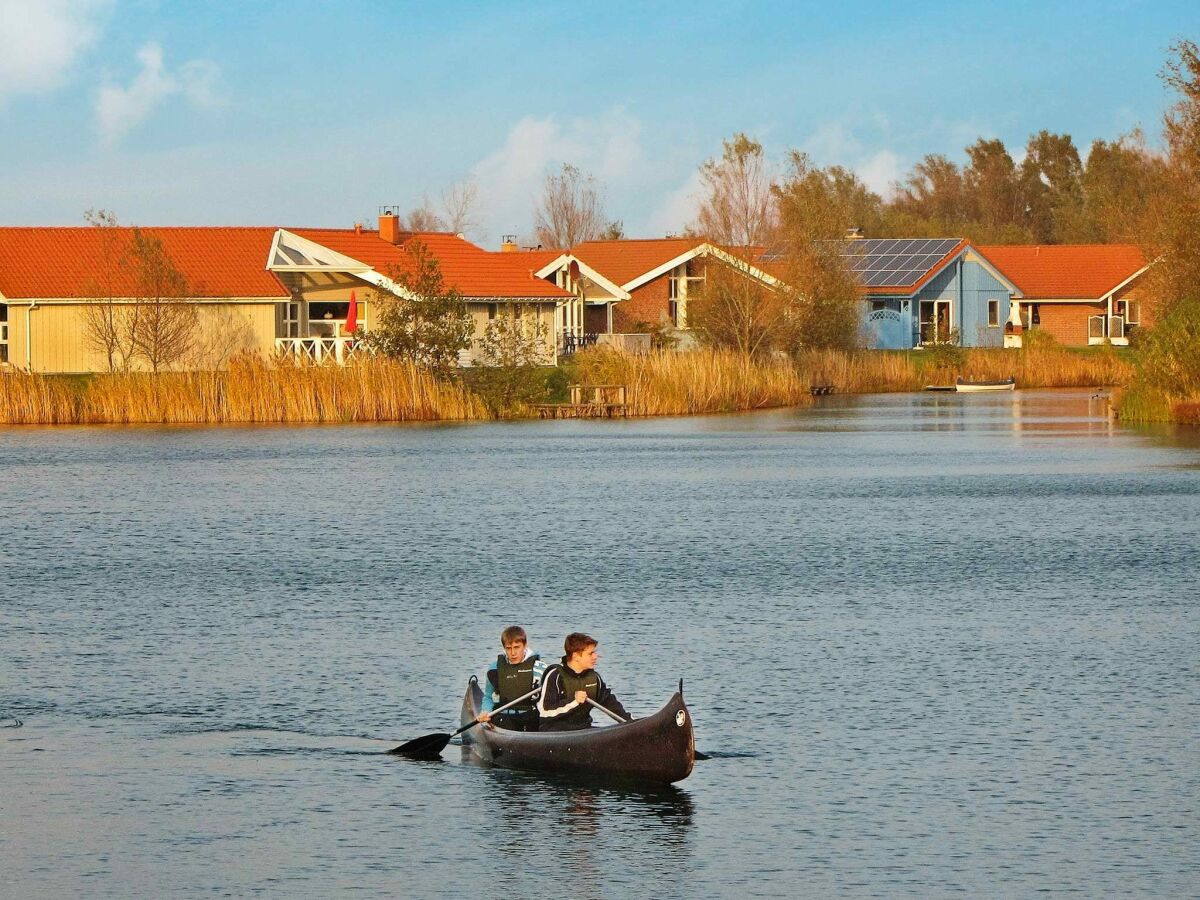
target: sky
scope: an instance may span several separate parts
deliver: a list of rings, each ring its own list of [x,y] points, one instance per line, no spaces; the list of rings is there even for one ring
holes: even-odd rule
[[[1082,151],[1096,138],[1111,140],[1140,125],[1155,144],[1171,96],[1158,77],[1173,41],[1200,38],[1200,4],[1192,0],[1006,3],[772,2],[393,2],[236,0],[0,0],[0,225],[81,225],[86,209],[107,208],[125,223],[148,225],[253,225],[343,227],[374,222],[380,204],[411,208],[470,177],[478,187],[477,221],[467,236],[494,250],[503,233],[531,234],[535,200],[547,173],[568,162],[596,176],[609,218],[622,221],[628,236],[659,236],[685,228],[694,215],[700,164],[721,152],[722,140],[742,131],[761,141],[774,161],[798,148],[820,165],[844,164],[884,195],[928,152],[964,160],[964,148],[979,137],[1001,138],[1018,158],[1029,135],[1043,129],[1071,134]]]

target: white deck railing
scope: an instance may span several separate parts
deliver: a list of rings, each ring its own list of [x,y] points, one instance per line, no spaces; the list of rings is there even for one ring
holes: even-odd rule
[[[359,342],[356,338],[346,337],[311,336],[296,338],[276,338],[275,343],[276,351],[299,360],[320,364],[333,363],[344,365],[355,352]]]

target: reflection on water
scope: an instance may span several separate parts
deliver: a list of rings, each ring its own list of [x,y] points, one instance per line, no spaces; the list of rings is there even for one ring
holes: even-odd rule
[[[497,814],[497,833],[506,845],[520,835],[552,833],[555,852],[567,894],[581,896],[606,896],[615,859],[632,866],[643,860],[670,859],[674,873],[689,871],[694,804],[686,790],[671,786],[660,787],[600,786],[549,776],[490,769],[485,795]],[[657,875],[661,890],[669,890],[675,875]],[[536,844],[528,848],[537,854]]]
[[[382,895],[692,896],[1137,894],[1175,897],[1195,893],[1199,633],[1200,443],[1196,429],[1127,428],[1110,419],[1099,391],[1019,391],[1011,394],[825,397],[812,408],[690,419],[502,423],[448,427],[0,429],[0,636],[0,722],[24,719],[24,728],[0,728],[0,846],[11,896]],[[464,680],[495,657],[498,631],[515,620],[550,658],[573,629],[598,634],[605,678],[635,715],[659,709],[684,676],[699,747],[714,754],[677,788],[649,793],[464,765],[452,748],[440,764],[405,761],[384,751],[424,733],[454,730]]]

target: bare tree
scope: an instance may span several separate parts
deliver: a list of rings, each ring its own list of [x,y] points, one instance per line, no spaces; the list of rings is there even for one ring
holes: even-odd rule
[[[722,158],[707,161],[699,171],[705,192],[692,231],[726,246],[744,247],[770,243],[777,223],[771,168],[765,157],[762,145],[740,132],[725,142]]]
[[[582,242],[599,238],[604,232],[607,225],[600,196],[594,177],[569,164],[564,164],[560,172],[547,174],[541,199],[535,209],[535,235],[538,243],[546,248],[565,249]]]
[[[196,338],[197,316],[194,306],[186,300],[190,293],[187,278],[176,268],[160,239],[134,228],[131,237],[130,259],[136,286],[134,301],[137,312],[131,334],[134,354],[145,362],[154,374],[183,360],[192,349]]]
[[[475,230],[479,224],[477,220],[478,208],[478,185],[472,177],[468,177],[452,185],[442,191],[442,204],[448,229],[457,234],[466,234]]]
[[[405,221],[405,229],[411,232],[440,232],[446,230],[446,224],[434,208],[428,197],[424,196],[420,205],[411,210]]]
[[[599,240],[621,240],[625,238],[625,234],[622,220],[615,220],[608,223],[602,232],[598,237]]]
[[[222,303],[205,310],[199,321],[196,338],[187,356],[187,367],[199,370],[220,370],[226,368],[231,360],[237,355],[253,351],[256,345],[254,328],[247,316]]]
[[[133,356],[132,335],[138,310],[121,288],[128,268],[128,245],[115,214],[103,209],[90,209],[85,212],[85,220],[99,232],[99,253],[93,272],[87,283],[87,293],[94,301],[81,307],[85,345],[104,356],[109,372],[127,371]]]

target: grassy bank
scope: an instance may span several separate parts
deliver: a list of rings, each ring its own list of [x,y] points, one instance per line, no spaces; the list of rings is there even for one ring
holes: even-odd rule
[[[409,364],[371,358],[349,367],[276,365],[253,358],[243,358],[222,372],[109,375],[73,378],[14,373],[0,376],[0,424],[188,423],[297,423],[458,420],[491,418],[479,398],[459,386],[442,382]]]

